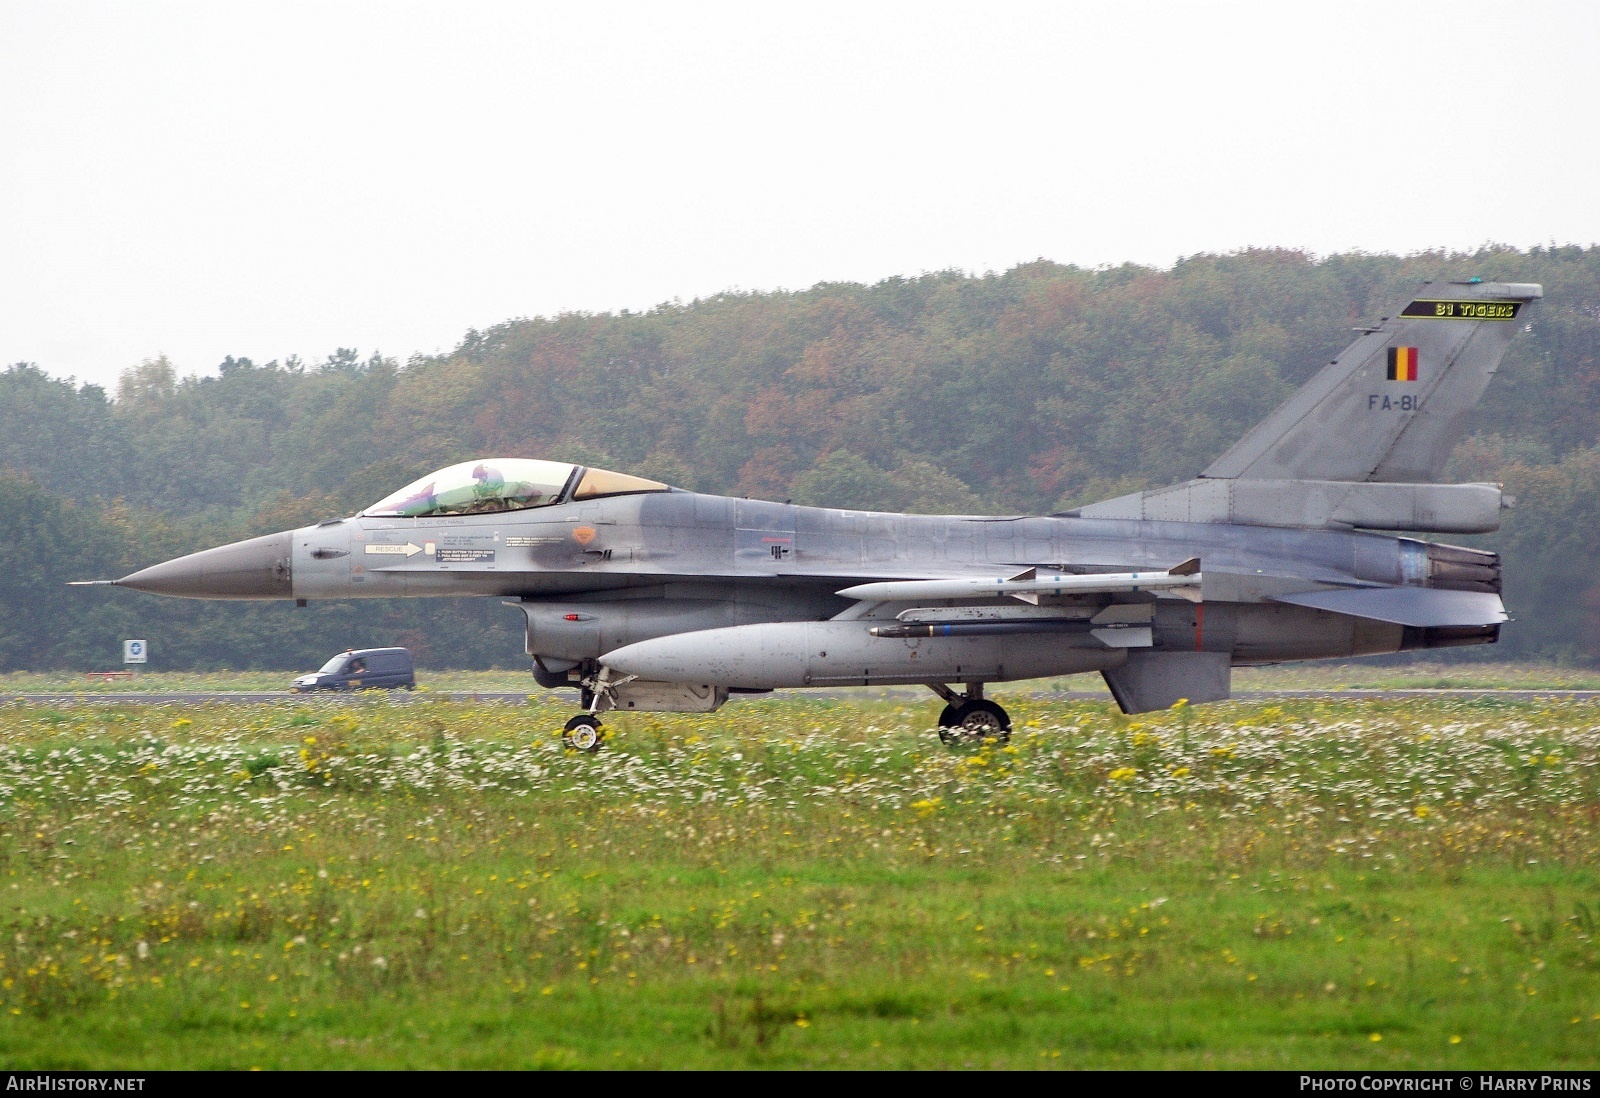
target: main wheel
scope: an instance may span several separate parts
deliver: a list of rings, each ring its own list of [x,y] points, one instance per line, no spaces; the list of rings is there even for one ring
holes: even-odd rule
[[[600,721],[595,716],[585,713],[571,718],[564,727],[562,741],[567,748],[578,751],[593,752],[600,750],[603,738]]]
[[[963,741],[964,737],[959,730],[958,714],[961,707],[956,702],[946,705],[939,715],[938,722],[938,731],[941,742],[949,746],[953,746]]]
[[[973,700],[947,706],[942,712],[939,719],[941,741],[950,745],[977,742],[992,738],[1003,744],[1009,741],[1011,721],[1005,710],[996,703],[986,700]]]

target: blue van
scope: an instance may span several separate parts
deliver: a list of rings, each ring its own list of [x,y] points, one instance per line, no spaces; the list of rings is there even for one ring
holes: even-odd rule
[[[348,650],[330,659],[318,672],[297,677],[290,687],[291,692],[346,691],[374,688],[414,690],[416,685],[413,660],[406,648],[380,648],[361,650]]]

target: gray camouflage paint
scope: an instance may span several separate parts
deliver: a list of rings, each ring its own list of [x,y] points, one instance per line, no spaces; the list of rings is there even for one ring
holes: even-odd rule
[[[1053,516],[925,516],[815,508],[673,490],[568,503],[524,511],[414,519],[358,516],[213,549],[154,566],[116,582],[132,588],[188,597],[329,599],[480,595],[510,600],[526,614],[528,654],[539,657],[540,681],[606,689],[606,677],[638,679],[615,702],[638,708],[713,708],[728,691],[811,685],[986,682],[1101,670],[1123,707],[1134,711],[1228,696],[1228,666],[1494,641],[1501,620],[1498,559],[1488,554],[1348,528],[1455,530],[1491,528],[1499,507],[1498,486],[1431,486],[1540,287],[1508,284],[1425,285],[1408,306],[1363,336],[1193,482]],[[1145,593],[1048,597],[1056,632],[910,638],[873,636],[873,625],[953,603],[859,604],[835,592],[866,581],[1008,576],[1024,571],[1083,573],[1164,570],[1194,557],[1203,562],[1203,602]],[[1150,603],[1145,632],[1093,635],[1089,618],[1113,603]],[[1387,348],[1417,347],[1423,374],[1415,381],[1388,381],[1383,372]],[[1264,482],[1252,494],[1212,488],[1216,482]],[[991,598],[987,606],[1025,616],[1020,602]],[[677,696],[668,682],[693,685],[695,697]],[[1421,593],[1388,600],[1386,587]]]

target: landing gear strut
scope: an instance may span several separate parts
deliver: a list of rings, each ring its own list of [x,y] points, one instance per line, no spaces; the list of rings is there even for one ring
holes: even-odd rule
[[[968,683],[966,694],[958,694],[943,684],[929,686],[932,690],[948,703],[939,716],[939,735],[942,742],[951,745],[980,742],[991,738],[1002,744],[1009,742],[1011,723],[1009,716],[1001,706],[983,698],[983,683]]]

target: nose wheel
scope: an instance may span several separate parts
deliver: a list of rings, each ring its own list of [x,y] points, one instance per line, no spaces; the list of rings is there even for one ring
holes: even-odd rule
[[[982,684],[968,684],[968,693],[958,694],[942,686],[932,688],[948,703],[940,714],[938,722],[941,742],[952,746],[979,742],[991,738],[1003,744],[1010,740],[1011,720],[1005,709],[996,703],[982,698]]]
[[[592,714],[584,713],[571,718],[565,725],[562,736],[563,745],[571,750],[593,753],[600,749],[603,741],[602,722]]]

